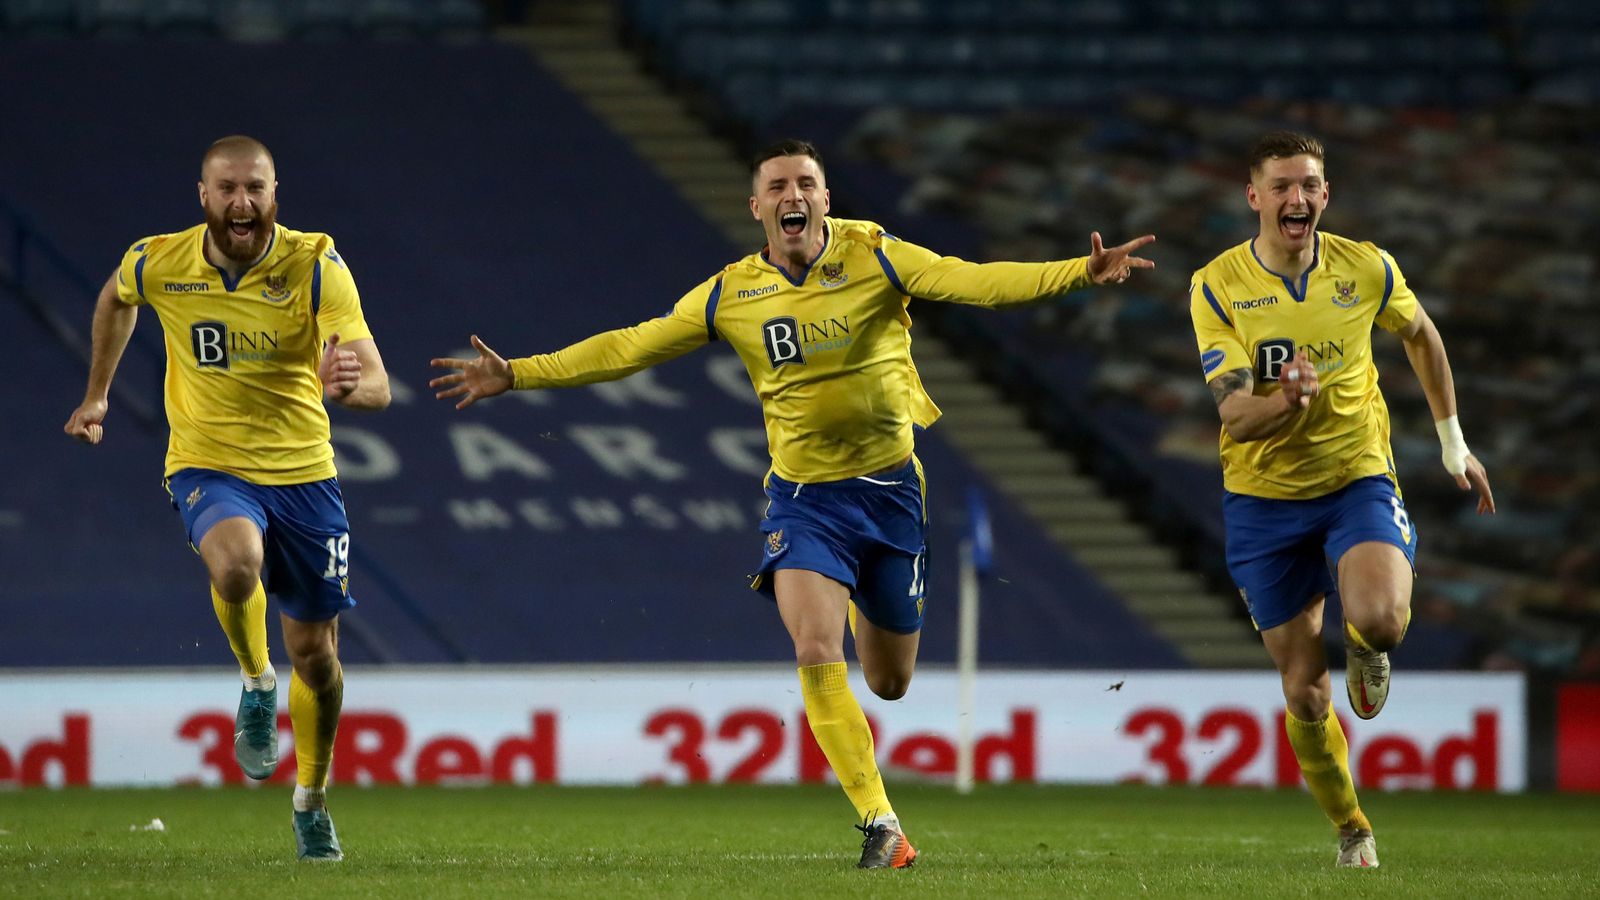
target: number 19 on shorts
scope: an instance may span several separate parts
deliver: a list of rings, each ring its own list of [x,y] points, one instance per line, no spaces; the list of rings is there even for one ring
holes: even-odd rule
[[[327,578],[344,578],[348,573],[348,558],[350,539],[347,532],[327,539],[325,545],[329,555],[326,569],[322,577]]]

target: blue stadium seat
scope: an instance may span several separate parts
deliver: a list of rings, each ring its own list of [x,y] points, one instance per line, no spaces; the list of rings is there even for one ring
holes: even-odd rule
[[[1131,3],[1108,0],[1081,0],[1081,2],[1061,3],[1050,0],[1014,0],[998,9],[998,20],[1007,27],[1033,29],[1037,28],[1050,29],[1121,28],[1137,21],[1138,7]]]
[[[151,31],[166,34],[213,34],[217,28],[217,11],[213,0],[147,0],[145,12],[146,27]]]
[[[1600,59],[1600,34],[1592,30],[1563,28],[1549,26],[1538,29],[1532,36],[1529,58],[1540,69],[1557,69]]]
[[[803,7],[787,0],[744,0],[725,9],[723,22],[741,31],[768,28],[784,28],[801,22],[805,15]]]
[[[106,37],[135,35],[143,30],[146,17],[145,0],[81,0],[77,11],[80,31]]]
[[[720,28],[727,26],[728,6],[719,0],[683,0],[682,4],[670,5],[663,11],[662,22],[665,32],[671,34],[690,29],[710,27]]]
[[[321,3],[316,0],[300,0],[294,9],[293,22],[296,37],[332,41],[345,39],[355,32],[354,11],[348,4]]]
[[[358,34],[382,39],[411,38],[421,35],[430,29],[432,24],[431,9],[432,4],[423,0],[365,0],[356,4],[350,21]]]
[[[807,31],[784,43],[798,58],[806,60],[806,65],[834,71],[848,71],[877,64],[881,62],[872,54],[877,42],[870,38],[862,39],[855,35],[829,30]]]
[[[1600,26],[1600,6],[1586,0],[1543,0],[1543,2],[1528,4],[1525,13],[1527,20],[1536,27],[1551,26],[1569,28],[1574,26],[1585,27]]]
[[[744,72],[730,77],[723,85],[723,95],[731,113],[744,121],[758,123],[767,121],[778,112],[774,79],[765,74],[752,72]]]
[[[871,30],[887,28],[921,28],[934,22],[933,10],[938,8],[939,4],[916,0],[866,0],[859,15],[857,27],[864,26]]]
[[[433,27],[436,34],[442,37],[453,38],[481,35],[487,25],[483,5],[477,0],[435,0],[433,7],[434,20]]]
[[[297,9],[293,5],[265,0],[218,0],[217,14],[219,30],[229,39],[247,42],[277,41],[293,33]]]
[[[989,67],[998,70],[1030,70],[1047,68],[1055,59],[1051,39],[1033,35],[1007,33],[992,37],[982,42],[981,56],[989,61]]]
[[[70,33],[77,27],[76,9],[72,0],[0,0],[0,22],[9,30],[25,35],[53,35]]]

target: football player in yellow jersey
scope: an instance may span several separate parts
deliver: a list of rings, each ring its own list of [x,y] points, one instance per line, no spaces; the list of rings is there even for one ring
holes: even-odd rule
[[[325,791],[342,699],[342,670],[337,655],[337,615],[354,604],[348,593],[349,526],[334,468],[325,399],[353,409],[379,410],[390,403],[388,379],[348,269],[326,235],[292,231],[277,224],[275,164],[267,148],[251,137],[229,136],[215,142],[203,156],[198,193],[206,222],[180,233],[149,237],[134,244],[99,295],[93,321],[91,367],[86,395],[65,426],[65,432],[91,445],[101,443],[112,378],[144,304],[153,307],[163,327],[167,355],[165,406],[171,432],[165,470],[168,493],[209,573],[214,610],[239,661],[244,681],[236,722],[235,755],[245,774],[267,779],[278,765],[277,685],[266,642],[266,592],[277,597],[292,672],[289,700],[297,764],[292,820],[299,858],[337,861],[343,855],[325,804]]]
[[[823,166],[814,146],[787,140],[762,150],[752,161],[750,212],[766,231],[767,247],[707,278],[660,318],[591,337],[556,353],[505,361],[473,335],[476,359],[434,359],[433,366],[459,370],[432,380],[440,398],[459,398],[458,409],[508,390],[577,385],[620,378],[722,338],[741,356],[763,408],[771,457],[762,562],[752,586],[774,595],[779,613],[793,640],[808,723],[863,824],[862,868],[905,867],[917,858],[885,793],[867,720],[847,684],[843,642],[848,620],[866,681],[876,695],[891,700],[904,696],[914,669],[923,614],[926,521],[921,467],[913,455],[914,428],[930,426],[940,414],[922,387],[911,358],[907,305],[911,297],[993,306],[1039,300],[1092,284],[1117,283],[1153,263],[1132,255],[1151,235],[1106,250],[1094,234],[1089,257],[1050,263],[968,263],[900,241],[873,223],[831,219]]]
[[[1338,596],[1344,611],[1348,697],[1355,715],[1368,720],[1381,710],[1389,689],[1389,651],[1400,643],[1409,622],[1416,532],[1401,500],[1389,444],[1390,425],[1370,347],[1374,323],[1401,338],[1437,425],[1445,467],[1463,490],[1476,490],[1478,513],[1495,511],[1485,469],[1468,450],[1457,418],[1454,385],[1443,342],[1392,258],[1378,248],[1316,230],[1330,195],[1321,144],[1313,138],[1282,131],[1264,136],[1251,152],[1247,201],[1259,217],[1259,234],[1196,271],[1190,290],[1190,308],[1204,371],[1220,412],[1228,566],[1283,681],[1286,731],[1312,795],[1340,833],[1339,866],[1378,866],[1371,826],[1357,803],[1348,764],[1348,743],[1332,707],[1328,665],[1321,637],[1325,596]]]

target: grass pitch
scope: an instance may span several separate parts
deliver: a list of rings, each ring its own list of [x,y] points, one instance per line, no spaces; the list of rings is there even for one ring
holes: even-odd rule
[[[0,793],[0,896],[366,896],[397,900],[426,897],[828,897],[1154,897],[1597,896],[1600,883],[1600,797],[1451,794],[1368,794],[1366,807],[1375,824],[1382,869],[1334,870],[1335,838],[1306,794],[1293,792],[1139,787],[1079,788],[996,786],[962,798],[943,786],[894,785],[890,792],[922,857],[913,870],[861,872],[853,868],[860,848],[848,805],[836,788],[814,787],[333,789],[329,802],[347,857],[343,863],[312,865],[294,861],[288,791],[282,789],[40,790]],[[137,829],[160,817],[165,831]]]

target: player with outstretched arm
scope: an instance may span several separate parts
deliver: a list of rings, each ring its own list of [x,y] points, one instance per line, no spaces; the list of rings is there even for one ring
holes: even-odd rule
[[[553,353],[506,361],[473,335],[476,359],[433,359],[433,366],[459,370],[432,380],[439,398],[459,398],[458,409],[508,390],[574,386],[621,378],[718,340],[726,340],[741,357],[763,408],[771,458],[762,560],[752,586],[772,596],[794,644],[807,721],[862,823],[862,868],[905,867],[917,857],[886,795],[866,717],[846,682],[844,634],[848,621],[866,682],[875,694],[890,701],[904,695],[913,674],[923,620],[926,524],[922,468],[913,453],[914,428],[931,426],[940,413],[923,388],[910,354],[910,298],[991,306],[1030,302],[1096,284],[1120,282],[1154,263],[1131,254],[1155,239],[1149,235],[1109,249],[1093,234],[1090,256],[1058,262],[976,264],[940,255],[894,237],[872,222],[828,218],[830,199],[820,156],[808,142],[784,141],[763,149],[752,159],[750,213],[766,230],[767,248],[727,266],[684,295],[667,314],[632,327],[605,332]]]

